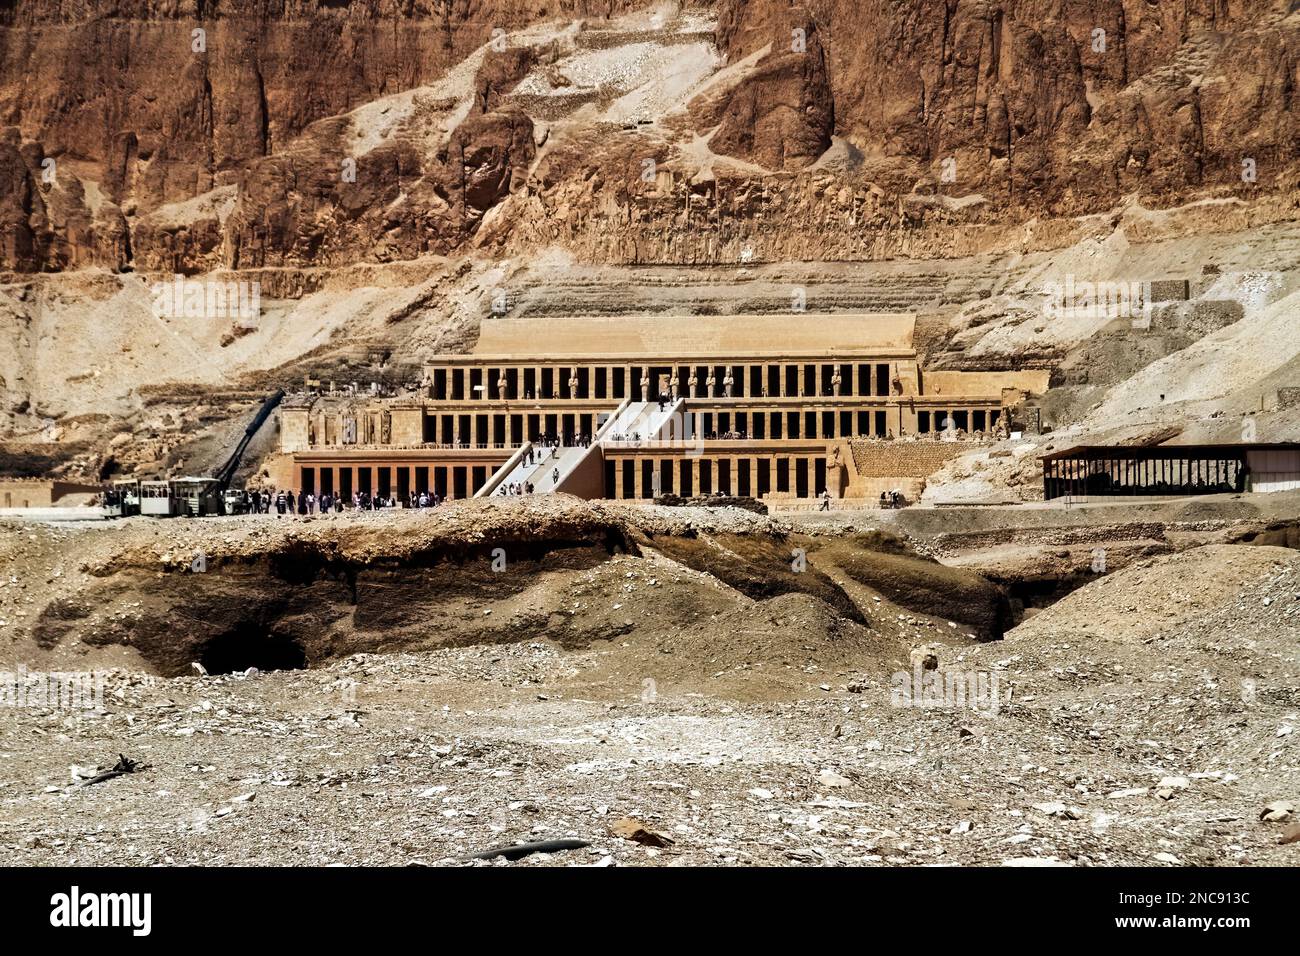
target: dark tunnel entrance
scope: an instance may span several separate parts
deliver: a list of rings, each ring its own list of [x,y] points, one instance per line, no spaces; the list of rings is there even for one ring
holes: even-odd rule
[[[265,671],[306,669],[307,665],[306,655],[299,643],[286,636],[253,629],[243,629],[218,636],[205,645],[199,660],[209,674],[226,674],[246,671],[250,667]]]

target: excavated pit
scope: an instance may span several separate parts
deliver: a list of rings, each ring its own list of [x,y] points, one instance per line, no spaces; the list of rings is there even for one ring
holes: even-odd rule
[[[999,578],[995,575],[989,575],[1007,594],[1010,618],[1008,630],[1038,612],[1051,606],[1099,577],[1098,573],[1076,570],[1057,574],[1045,574],[1040,576]]]
[[[927,635],[897,622],[926,616],[932,629],[959,625],[962,639],[996,640],[1011,622],[1005,593],[977,574],[949,568],[911,552],[901,541],[880,535],[827,538],[800,536],[751,514],[735,521],[757,529],[703,528],[674,514],[665,526],[582,506],[569,506],[546,527],[525,507],[480,513],[481,529],[446,534],[413,516],[389,525],[335,521],[271,526],[246,518],[251,544],[208,554],[205,572],[190,571],[190,547],[202,539],[175,544],[160,569],[156,551],[106,559],[70,596],[49,601],[36,618],[31,636],[46,651],[130,648],[147,668],[163,676],[191,675],[195,662],[212,674],[311,668],[343,656],[545,640],[574,651],[600,646],[674,644],[671,653],[693,654],[691,643],[708,644],[711,628],[727,620],[755,655],[786,659],[785,647],[823,647],[829,636],[849,633],[862,655],[898,653]],[[213,523],[178,526],[218,538],[226,533]],[[841,643],[835,658],[849,660],[847,645]]]
[[[130,560],[110,563],[72,597],[51,600],[40,613],[31,632],[37,646],[47,650],[81,644],[92,649],[119,646],[134,648],[149,668],[164,676],[188,675],[197,661],[210,673],[302,669],[348,654],[482,643],[503,643],[543,636],[578,647],[617,634],[621,628],[592,629],[556,615],[555,599],[540,600],[532,607],[521,596],[554,580],[565,581],[602,566],[619,555],[636,556],[638,547],[616,527],[596,526],[576,535],[503,536],[479,542],[429,543],[407,551],[399,535],[364,557],[342,555],[337,542],[288,538],[252,553],[210,556],[201,574],[180,566],[163,572]],[[519,603],[509,622],[492,619],[489,608]]]

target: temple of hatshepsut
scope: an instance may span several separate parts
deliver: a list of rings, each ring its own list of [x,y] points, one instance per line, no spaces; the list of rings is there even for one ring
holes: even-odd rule
[[[536,493],[565,492],[587,498],[648,499],[663,496],[740,495],[793,506],[828,492],[832,498],[865,499],[893,489],[913,498],[943,461],[1007,430],[1016,407],[1048,386],[1046,370],[980,372],[921,369],[913,342],[915,316],[902,314],[798,315],[774,316],[495,318],[485,320],[473,352],[439,356],[425,365],[421,379],[393,395],[327,387],[290,396],[281,408],[280,453],[273,460],[271,479],[281,487],[350,497],[358,492],[406,501],[424,491],[455,500],[528,488]]]

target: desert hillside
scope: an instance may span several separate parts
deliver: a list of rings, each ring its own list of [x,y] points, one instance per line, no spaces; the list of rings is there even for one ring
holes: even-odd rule
[[[1297,710],[1300,548],[1300,0],[0,0],[0,756],[0,857],[27,866],[300,865],[783,865],[1148,867],[1294,865],[1300,846]],[[298,934],[297,878],[264,895],[241,883],[158,900],[172,926],[249,929],[255,896]],[[1010,891],[1058,935],[1065,897],[1071,935],[1116,915],[1150,874],[1120,874],[1104,899],[1035,879]],[[404,910],[396,896],[372,908],[390,925]],[[1220,871],[1195,892],[1235,888]]]
[[[1272,407],[1294,364],[1300,114],[1295,105],[1300,19],[1285,3],[894,4],[749,2],[654,3],[511,0],[452,5],[384,2],[34,2],[0,6],[0,333],[16,345],[0,357],[4,467],[91,476],[121,467],[175,468],[216,458],[262,391],[316,374],[386,380],[429,353],[466,347],[494,303],[523,314],[786,312],[795,293],[818,310],[910,310],[922,315],[932,365],[1052,368],[1054,389],[1044,403],[1052,426],[1233,428],[1251,411],[1273,437],[1294,436],[1287,411]],[[1188,291],[1145,330],[1043,315],[1045,283],[1078,281],[1186,282]],[[259,284],[262,308],[255,324],[155,315],[156,284],[177,274]]]

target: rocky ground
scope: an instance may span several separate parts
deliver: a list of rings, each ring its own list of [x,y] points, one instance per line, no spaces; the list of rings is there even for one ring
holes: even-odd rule
[[[837,864],[1292,865],[1300,764],[1296,748],[1300,559],[1287,547],[1189,542],[1176,553],[1136,558],[1044,608],[996,642],[945,615],[985,594],[977,574],[959,578],[912,550],[908,538],[869,533],[870,514],[853,530],[810,527],[740,511],[579,505],[561,499],[506,508],[452,507],[439,514],[295,521],[268,519],[121,523],[106,527],[7,526],[0,538],[0,662],[71,670],[110,666],[100,707],[0,707],[0,847],[14,864],[454,863],[479,850],[538,840],[575,837],[589,846],[487,865]],[[147,629],[167,621],[178,645],[202,658],[200,619],[141,614],[125,630],[140,642],[85,642],[135,606],[190,597],[173,580],[231,577],[241,563],[331,601],[324,575],[297,584],[258,555],[332,540],[338,561],[375,569],[395,557],[431,576],[467,528],[500,532],[527,524],[554,544],[527,573],[536,582],[447,595],[390,626],[391,646],[370,647],[364,620],[329,621],[330,642],[305,642],[306,669],[162,674]],[[35,641],[50,609],[102,581],[126,603],[92,611],[49,647]],[[901,673],[970,681],[971,697],[903,707]],[[809,567],[782,579],[763,552],[804,548]],[[142,764],[135,772],[85,785],[122,754]],[[202,575],[177,565],[199,541],[209,549]],[[580,560],[557,540],[600,542]],[[366,608],[367,575],[356,574],[357,609]],[[960,603],[935,598],[945,588],[964,588]],[[294,635],[284,615],[267,626]],[[265,606],[245,582],[246,602]]]

